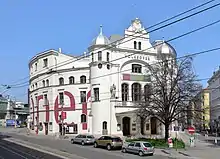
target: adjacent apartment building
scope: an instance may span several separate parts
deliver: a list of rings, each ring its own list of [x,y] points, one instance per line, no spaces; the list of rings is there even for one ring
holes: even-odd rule
[[[216,128],[216,126],[220,125],[218,124],[220,120],[220,69],[216,70],[218,71],[213,72],[213,73],[212,77],[208,80],[208,88],[210,91],[210,121],[211,125],[210,123],[212,129]]]
[[[206,89],[204,89],[196,95],[194,99],[190,102],[189,110],[187,114],[188,126],[193,126],[197,129],[195,130],[201,130],[199,131],[210,129],[210,91],[207,87]]]

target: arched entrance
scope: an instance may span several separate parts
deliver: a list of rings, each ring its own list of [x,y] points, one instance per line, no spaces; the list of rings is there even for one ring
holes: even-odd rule
[[[151,134],[157,134],[157,118],[155,117],[151,117]]]
[[[127,136],[130,135],[130,118],[129,117],[125,117],[122,119],[123,129],[123,136]]]

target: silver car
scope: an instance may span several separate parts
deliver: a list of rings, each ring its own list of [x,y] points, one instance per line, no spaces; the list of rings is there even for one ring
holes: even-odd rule
[[[93,135],[86,135],[80,134],[75,137],[71,139],[71,143],[74,144],[74,143],[78,143],[82,145],[89,144],[94,144],[95,138]]]
[[[122,150],[123,153],[127,153],[126,152],[138,154],[140,156],[149,155],[153,155],[154,153],[154,147],[150,144],[152,143],[141,141],[134,141],[136,142],[132,142],[128,144],[123,145]]]

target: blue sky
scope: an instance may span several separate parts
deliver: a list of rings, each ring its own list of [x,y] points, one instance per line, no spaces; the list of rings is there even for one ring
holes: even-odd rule
[[[128,27],[132,19],[139,17],[142,21],[145,27],[147,27],[181,12],[196,6],[207,1],[203,0],[189,0],[179,1],[175,0],[163,1],[152,1],[140,0],[136,1],[130,0],[123,1],[115,0],[107,1],[95,0],[91,1],[85,0],[78,1],[74,0],[37,0],[33,1],[27,0],[11,1],[5,0],[0,2],[0,18],[1,22],[0,29],[0,65],[1,69],[0,84],[10,84],[18,80],[28,76],[28,65],[29,59],[37,53],[41,52],[48,49],[57,49],[61,47],[63,52],[76,55],[80,55],[85,51],[92,40],[98,33],[100,24],[102,24],[104,34],[108,36],[112,34],[119,34],[123,35],[124,29]],[[192,53],[213,48],[220,46],[220,23],[214,26],[174,41],[170,43],[175,47],[179,57],[188,53]],[[193,29],[214,21],[218,19],[218,15],[220,15],[220,7],[218,7],[194,17],[150,34],[151,41],[164,38],[166,40],[179,35]],[[211,76],[214,70],[220,65],[219,59],[219,51],[206,54],[195,57],[194,67],[200,78],[207,78]],[[27,102],[27,87],[12,89],[6,93],[16,97],[18,99]],[[207,81],[203,81],[204,87]],[[0,93],[4,90],[0,88]],[[27,80],[19,81],[24,82]]]

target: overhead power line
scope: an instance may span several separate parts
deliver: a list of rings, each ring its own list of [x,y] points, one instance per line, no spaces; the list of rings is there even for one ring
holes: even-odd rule
[[[220,23],[220,20],[218,20],[216,21],[201,27],[188,32],[175,37],[168,40],[166,42],[174,41],[175,40],[183,37],[193,33],[201,30],[216,24],[219,23]],[[193,56],[206,53],[214,51],[219,50],[219,48],[214,48],[209,50],[208,50],[192,54],[184,55],[183,57],[179,57],[176,59],[180,58]],[[114,74],[116,74],[119,72],[114,72],[112,73],[111,73],[95,77],[90,79],[91,81],[91,79],[95,79],[107,76]],[[134,53],[120,58],[118,58],[114,60],[111,61],[116,61],[124,58],[129,57],[135,54],[136,53]],[[125,70],[120,72],[121,74],[121,72],[125,72],[131,70],[130,68],[129,70]],[[41,80],[45,79],[47,78],[43,78],[43,79],[35,81],[36,82],[43,81]],[[152,47],[145,49],[146,50],[150,49],[156,46],[152,46]],[[18,87],[24,87],[28,85],[24,85],[22,86],[17,86]],[[152,65],[156,64],[154,63],[152,64],[150,65]],[[15,87],[13,88],[16,88],[16,85]],[[162,44],[157,44],[160,45]],[[140,51],[141,52],[144,50]]]
[[[168,26],[176,23],[191,17],[206,11],[216,7],[220,5],[220,3],[218,3],[216,4],[211,6],[194,13],[182,18],[165,25],[162,26],[151,31],[146,34],[148,34],[154,31],[156,31]],[[188,10],[174,16],[156,24],[149,27],[150,28],[152,28],[163,23],[168,21],[185,14],[199,8],[208,4],[215,1],[216,0],[211,0]],[[78,61],[86,57],[84,56],[86,55],[81,55],[83,56],[79,56],[76,60],[72,59],[67,60],[59,63],[57,65],[51,66],[48,68],[52,67],[51,69],[53,69],[53,67],[59,67],[66,65],[70,63]],[[102,51],[115,47],[116,46],[111,46],[113,44],[117,42],[119,42],[126,38],[125,37],[121,39],[113,42],[109,44],[110,46],[110,47],[103,49]],[[137,36],[126,41],[123,41],[123,43],[127,42],[139,37],[143,36],[145,33],[143,35],[143,33],[139,36]],[[11,85],[12,86],[20,85],[24,83],[23,81],[22,83]],[[48,69],[43,69],[36,73],[39,73]],[[23,80],[29,78],[29,76],[22,79]],[[134,36],[135,34],[139,34],[141,33],[136,33],[130,36]],[[103,45],[102,47],[100,47],[96,50],[103,48]],[[60,66],[57,66],[61,64],[64,64]],[[14,82],[12,83],[17,83],[18,81]],[[87,56],[88,57],[92,55]],[[121,42],[120,44],[122,44]]]

